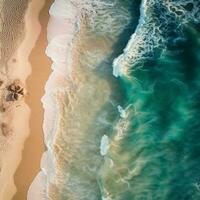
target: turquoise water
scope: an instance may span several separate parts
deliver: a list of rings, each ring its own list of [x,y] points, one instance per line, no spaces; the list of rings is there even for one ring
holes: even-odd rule
[[[119,68],[122,63],[127,70],[118,80],[124,89],[125,93],[123,106],[128,107],[127,112],[127,118],[119,121],[122,128],[125,123],[126,125],[122,130],[120,139],[115,136],[117,132],[114,127],[110,150],[107,155],[103,166],[100,173],[100,181],[103,193],[108,199],[123,200],[172,200],[187,199],[195,200],[200,199],[200,173],[199,169],[200,161],[200,144],[199,137],[200,129],[199,116],[200,106],[199,102],[200,92],[199,76],[200,68],[200,42],[199,21],[195,20],[191,18],[182,20],[176,15],[167,11],[165,6],[158,1],[148,5],[148,0],[145,21],[138,30],[139,33],[145,33],[141,31],[149,30],[148,35],[142,36],[144,40],[141,43],[132,44],[130,51],[139,45],[140,51],[136,51],[137,55],[135,61],[130,57],[127,58],[125,52],[123,60],[128,60],[128,68],[125,62],[119,62]],[[158,35],[151,35],[151,29],[160,24]],[[110,168],[110,160],[112,160],[113,166]],[[162,22],[161,18],[167,20]],[[167,15],[168,18],[163,18]],[[144,47],[140,46],[143,43]]]
[[[121,82],[127,90],[126,104],[131,106],[128,110],[128,116],[126,120],[129,126],[123,131],[123,137],[119,140],[113,139],[108,158],[113,160],[114,165],[111,169],[105,162],[101,175],[101,181],[104,188],[110,195],[111,199],[127,200],[132,199],[200,199],[199,185],[200,175],[199,166],[200,162],[199,151],[200,144],[199,139],[200,126],[199,121],[199,111],[200,107],[199,100],[199,77],[200,51],[199,34],[192,27],[186,27],[185,40],[173,46],[167,48],[158,59],[150,60],[146,60],[142,67],[133,71],[129,80],[122,78]]]

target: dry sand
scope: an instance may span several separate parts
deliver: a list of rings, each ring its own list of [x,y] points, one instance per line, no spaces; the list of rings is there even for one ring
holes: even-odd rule
[[[8,74],[4,84],[8,84],[12,82],[16,79],[20,79],[23,85],[25,85],[27,77],[33,72],[31,77],[36,77],[32,79],[30,78],[27,84],[29,95],[27,98],[27,105],[23,99],[16,102],[6,102],[6,111],[0,115],[1,122],[7,124],[10,134],[7,136],[3,136],[1,131],[0,140],[0,200],[11,200],[16,191],[16,188],[14,182],[14,175],[20,163],[22,157],[21,153],[23,149],[25,141],[30,133],[30,137],[34,136],[31,142],[25,144],[25,150],[21,164],[15,176],[15,181],[17,185],[18,192],[14,199],[21,200],[26,200],[25,192],[28,188],[29,180],[28,178],[36,174],[39,167],[39,158],[43,149],[42,140],[42,132],[41,128],[42,120],[42,115],[43,115],[41,106],[38,102],[44,85],[44,79],[47,78],[49,70],[44,70],[48,68],[49,64],[46,60],[42,63],[42,58],[38,55],[45,55],[41,46],[38,48],[40,53],[31,56],[31,61],[33,61],[33,70],[31,70],[31,66],[28,59],[40,33],[40,25],[38,19],[39,13],[45,2],[44,0],[33,0],[29,5],[25,15],[25,37],[17,49],[10,58],[7,64]],[[26,154],[30,158],[29,165],[27,165]],[[29,118],[30,120],[30,128],[29,125]],[[30,85],[36,86],[34,88]]]
[[[44,7],[41,11],[39,20],[42,27],[41,32],[35,46],[30,55],[29,60],[31,64],[32,70],[31,74],[26,81],[28,94],[26,98],[26,102],[31,109],[30,124],[30,134],[27,140],[26,140],[22,156],[22,160],[18,168],[14,177],[15,179],[15,184],[17,188],[17,192],[12,200],[25,200],[27,193],[29,187],[34,178],[40,170],[40,162],[41,156],[44,150],[43,137],[42,125],[43,121],[43,111],[42,104],[40,100],[44,93],[44,85],[48,78],[50,71],[51,62],[45,54],[45,50],[47,46],[46,32],[47,24],[49,19],[49,15],[48,13],[50,5],[52,4],[53,0],[46,0]],[[42,0],[34,0],[35,2],[38,1],[38,7],[41,1]]]

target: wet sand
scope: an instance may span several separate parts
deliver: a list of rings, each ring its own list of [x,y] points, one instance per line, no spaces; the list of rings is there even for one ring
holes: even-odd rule
[[[45,54],[45,50],[47,46],[46,31],[47,25],[49,18],[49,13],[48,15],[49,8],[53,1],[54,0],[46,0],[45,6],[42,9],[40,14],[41,32],[37,41],[36,45],[32,51],[29,60],[31,64],[32,70],[31,74],[26,81],[28,94],[26,98],[26,102],[29,106],[31,110],[30,123],[30,134],[28,138],[25,143],[24,148],[22,155],[22,160],[18,168],[14,177],[15,181],[15,184],[17,188],[17,192],[12,200],[25,200],[26,198],[28,189],[35,176],[36,176],[40,169],[40,160],[45,148],[43,141],[43,132],[42,128],[43,118],[43,111],[42,104],[40,100],[44,93],[44,86],[46,82],[51,71],[50,70],[51,62],[49,58]]]

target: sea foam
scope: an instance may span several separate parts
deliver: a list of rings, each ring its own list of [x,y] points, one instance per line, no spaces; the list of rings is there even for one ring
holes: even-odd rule
[[[41,100],[43,104],[44,112],[44,120],[43,125],[44,137],[47,150],[43,155],[41,161],[41,170],[35,178],[30,187],[28,192],[27,199],[32,200],[49,199],[48,192],[49,188],[49,184],[54,181],[54,176],[56,172],[56,168],[55,157],[53,150],[54,140],[58,126],[57,123],[59,116],[59,96],[66,87],[66,77],[70,77],[70,56],[71,47],[75,34],[77,31],[77,19],[78,17],[76,9],[70,2],[62,0],[55,0],[50,9],[50,18],[48,26],[48,41],[49,43],[46,50],[46,54],[51,58],[53,62],[52,67],[53,71],[48,80],[45,86],[45,93]]]
[[[183,34],[184,26],[190,23],[199,24],[200,20],[200,8],[199,4],[197,0],[191,1],[176,1],[168,0],[170,1],[152,0],[142,0],[140,8],[140,18],[137,27],[135,31],[132,35],[127,45],[124,49],[124,52],[113,60],[113,75],[116,77],[124,77],[128,78],[130,73],[138,68],[141,68],[143,64],[146,59],[152,60],[156,56],[161,54],[165,50],[168,43],[172,44],[176,42],[177,38],[183,39]],[[190,2],[193,6],[193,10],[189,10],[185,9],[185,8]],[[169,36],[173,35],[174,37]]]
[[[103,135],[101,139],[100,152],[102,156],[105,156],[107,154],[109,147],[109,139],[107,135]]]

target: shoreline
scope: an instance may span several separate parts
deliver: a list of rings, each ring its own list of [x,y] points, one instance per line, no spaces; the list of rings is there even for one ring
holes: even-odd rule
[[[43,115],[44,111],[42,106],[41,99],[44,93],[44,87],[50,73],[51,69],[50,70],[51,63],[50,59],[46,56],[45,51],[47,44],[46,34],[47,30],[46,29],[49,18],[49,8],[52,3],[52,0],[47,0],[42,2],[43,6],[39,10],[37,22],[41,28],[41,31],[38,36],[35,44],[29,56],[29,61],[31,65],[32,72],[26,80],[26,86],[28,93],[25,99],[26,104],[28,105],[31,111],[30,120],[29,118],[30,133],[24,144],[24,148],[22,154],[22,159],[14,177],[16,188],[17,186],[17,192],[12,200],[19,200],[27,198],[27,194],[29,187],[36,175],[40,170],[40,162],[42,154],[45,149],[43,138],[43,132],[42,128],[43,122]],[[38,0],[38,6],[42,3]],[[33,30],[35,28],[32,26]]]

